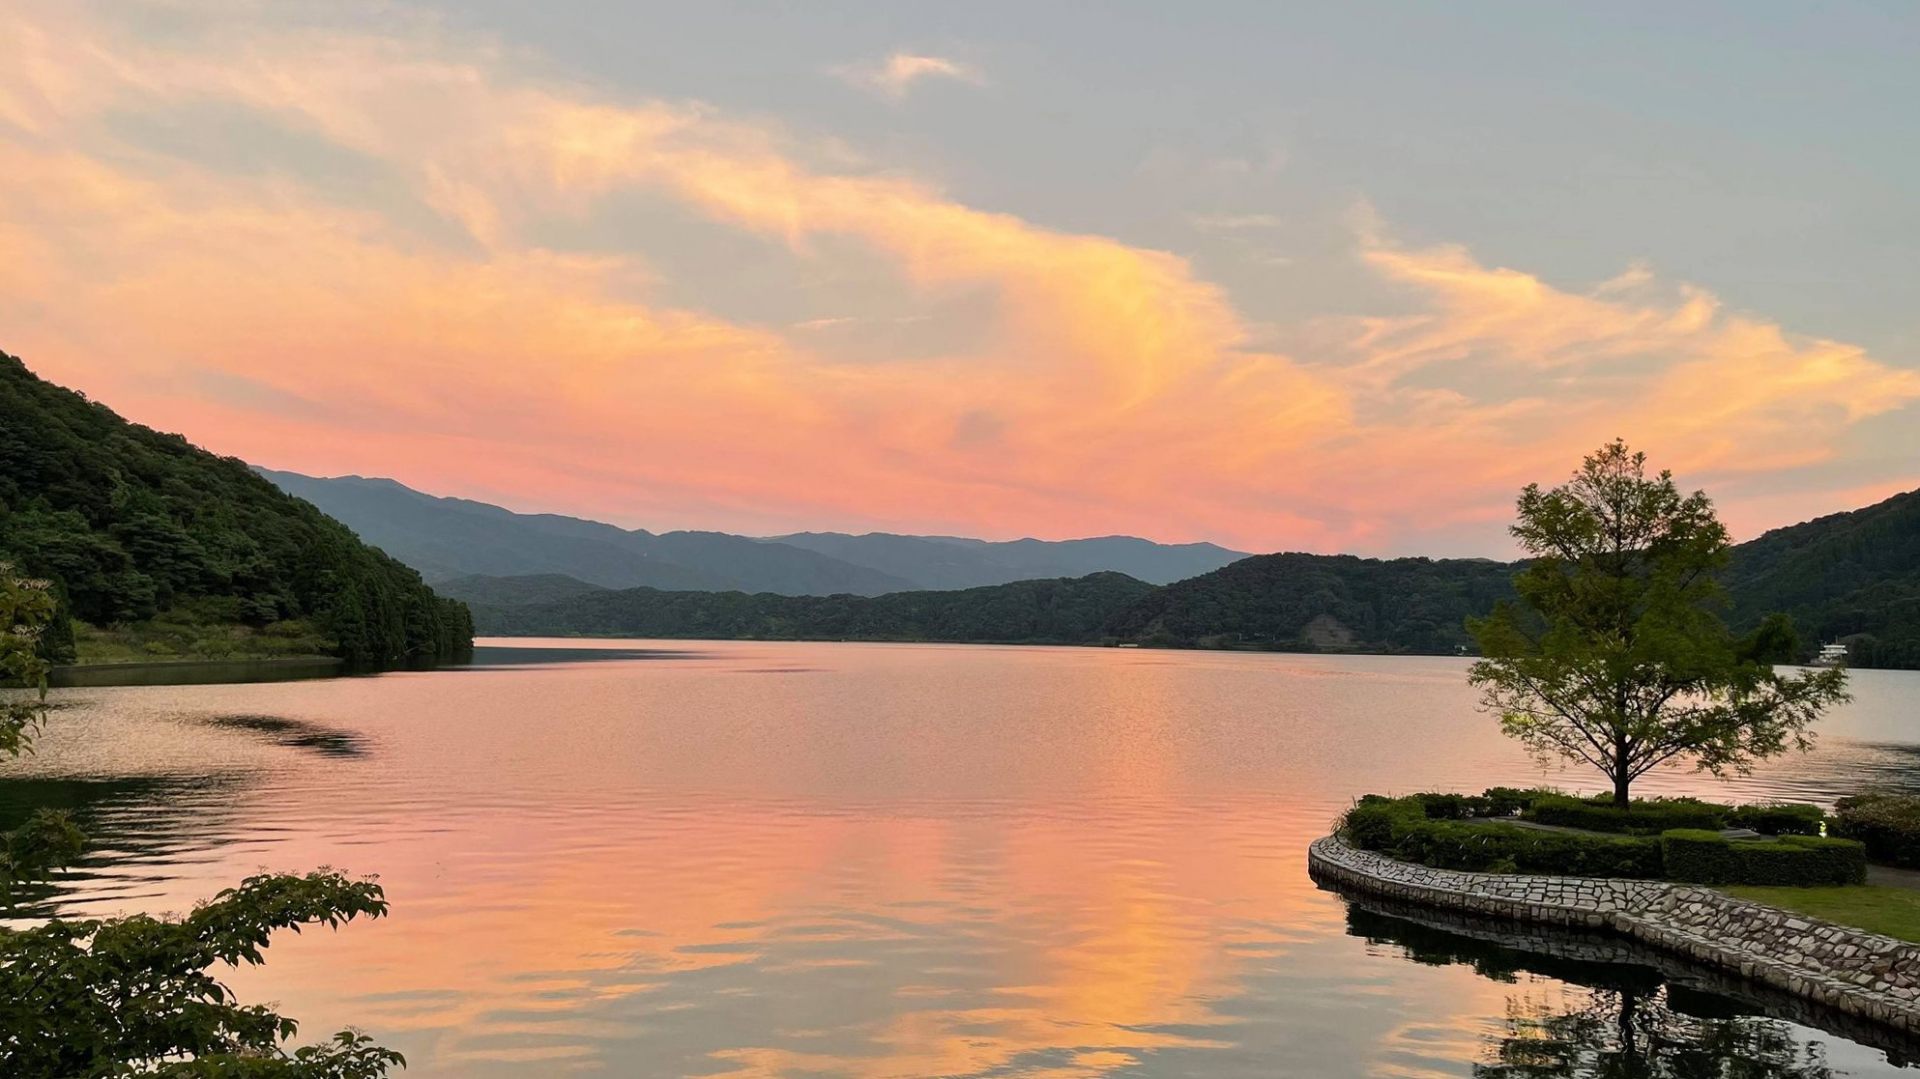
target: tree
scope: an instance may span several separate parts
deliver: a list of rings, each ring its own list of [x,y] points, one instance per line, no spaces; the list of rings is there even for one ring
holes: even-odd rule
[[[1810,727],[1823,710],[1846,699],[1844,672],[1836,669],[1780,675],[1771,664],[1795,649],[1791,624],[1782,616],[1770,616],[1751,635],[1736,637],[1717,614],[1724,601],[1716,574],[1727,562],[1728,538],[1704,492],[1682,496],[1667,471],[1648,478],[1644,457],[1617,439],[1586,459],[1568,484],[1548,490],[1530,484],[1518,499],[1518,521],[1510,530],[1531,558],[1514,580],[1519,602],[1502,602],[1488,618],[1468,621],[1483,657],[1469,673],[1486,709],[1499,715],[1503,730],[1545,760],[1560,757],[1590,764],[1610,779],[1615,805],[1628,806],[1631,782],[1666,761],[1689,760],[1707,772],[1748,771],[1755,760],[1811,745]]]
[[[347,1030],[327,1042],[288,1051],[282,1043],[296,1035],[296,1023],[262,1006],[242,1006],[211,971],[220,964],[258,964],[273,932],[308,925],[337,926],[358,916],[381,917],[388,907],[378,884],[325,870],[301,876],[265,875],[250,878],[178,920],[139,915],[108,920],[51,920],[28,930],[0,927],[0,1074],[27,1079],[42,1077],[145,1075],[282,1079],[374,1079],[405,1063],[399,1055]],[[26,752],[46,718],[46,662],[40,658],[39,638],[57,607],[47,582],[21,578],[8,563],[0,562],[0,686],[24,687],[26,693],[0,700],[0,760]],[[17,889],[78,857],[85,839],[67,816],[43,809],[24,825],[0,835],[0,918],[22,918]]]

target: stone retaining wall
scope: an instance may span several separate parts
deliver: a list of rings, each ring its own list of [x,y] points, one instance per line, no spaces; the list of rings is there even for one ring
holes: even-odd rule
[[[1561,926],[1612,929],[1662,949],[1825,1004],[1843,1012],[1920,1034],[1920,948],[1885,937],[1730,897],[1713,889],[1651,881],[1458,872],[1404,863],[1377,853],[1355,849],[1335,835],[1315,841],[1309,849],[1309,868],[1316,878],[1379,895],[1434,907]]]

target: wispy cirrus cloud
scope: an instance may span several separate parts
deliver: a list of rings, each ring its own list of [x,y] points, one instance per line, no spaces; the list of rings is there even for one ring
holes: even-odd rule
[[[819,525],[1057,536],[1130,531],[1259,547],[1404,549],[1410,538],[1502,516],[1518,483],[1556,475],[1599,440],[1621,433],[1686,471],[1733,475],[1831,460],[1853,424],[1920,400],[1920,377],[1843,343],[1796,334],[1758,315],[1731,313],[1698,287],[1665,287],[1644,267],[1583,293],[1476,260],[1466,248],[1397,246],[1377,218],[1359,231],[1359,263],[1403,296],[1393,313],[1297,326],[1300,348],[1259,347],[1233,299],[1181,257],[968,205],[923,178],[847,168],[837,147],[693,102],[631,99],[526,73],[486,43],[450,39],[430,24],[375,34],[219,16],[156,43],[129,31],[114,9],[45,5],[14,22],[0,86],[0,315],[10,352],[144,418],[259,462],[320,472],[393,473],[430,488],[643,523],[783,531]],[[659,251],[604,242],[579,250],[554,243],[552,225],[591,222],[602,203],[637,192],[754,245],[750,262],[787,261],[819,277],[859,269],[897,287],[904,309],[872,313],[856,288],[810,317],[757,320],[661,299]],[[381,182],[334,189],[292,170],[229,168],[210,155],[158,150],[129,132],[193,122],[211,103],[352,160]],[[926,336],[911,358],[853,359],[835,349],[870,332],[884,351],[902,335]],[[969,333],[940,340],[928,313],[965,301]],[[247,393],[195,392],[240,377]]]
[[[832,75],[853,86],[895,101],[904,99],[917,84],[927,80],[948,80],[974,85],[984,85],[984,75],[974,66],[950,58],[898,51],[882,59],[838,66],[829,70]]]

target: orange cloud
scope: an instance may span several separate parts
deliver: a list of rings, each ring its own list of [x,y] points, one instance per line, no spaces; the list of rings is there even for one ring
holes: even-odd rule
[[[896,100],[903,99],[916,83],[930,78],[951,80],[975,84],[985,82],[981,72],[969,65],[943,57],[896,52],[878,62],[847,65],[833,69],[832,74],[857,87]]]
[[[697,104],[629,100],[524,74],[502,50],[396,12],[386,35],[210,19],[163,41],[142,40],[101,11],[44,6],[13,20],[0,88],[0,304],[9,352],[144,419],[261,463],[310,471],[394,474],[421,487],[645,524],[767,530],[823,526],[1057,536],[1125,532],[1270,548],[1393,547],[1418,530],[1492,526],[1520,481],[1557,475],[1584,449],[1618,432],[1690,471],[1794,467],[1830,458],[1852,424],[1920,397],[1920,378],[1840,343],[1800,338],[1754,316],[1727,314],[1700,289],[1662,301],[1642,269],[1581,295],[1516,270],[1482,267],[1463,248],[1400,249],[1368,236],[1359,257],[1408,296],[1416,312],[1316,325],[1313,348],[1293,357],[1255,348],[1231,298],[1179,256],[967,206],[924,180],[879,170],[827,140],[810,141]],[[712,227],[761,241],[757,261],[898,288],[882,318],[859,318],[869,290],[850,288],[815,318],[722,316],[660,299],[669,250],[642,239],[572,250],[548,239],[628,194],[660,199]],[[214,105],[238,111],[375,179],[340,188],[289,164],[244,169],[148,146],[139,125],[187,122]]]

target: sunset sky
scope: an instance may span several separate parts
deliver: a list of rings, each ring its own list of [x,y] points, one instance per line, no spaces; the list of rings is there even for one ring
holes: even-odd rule
[[[1121,533],[1250,549],[1501,555],[1516,488],[1564,476],[1583,452],[1618,434],[1715,496],[1738,537],[1920,485],[1920,6],[1805,5],[960,4],[48,2],[0,0],[0,350],[138,420],[259,464],[311,473],[385,475],[428,491],[654,529],[889,531],[1054,538]]]

